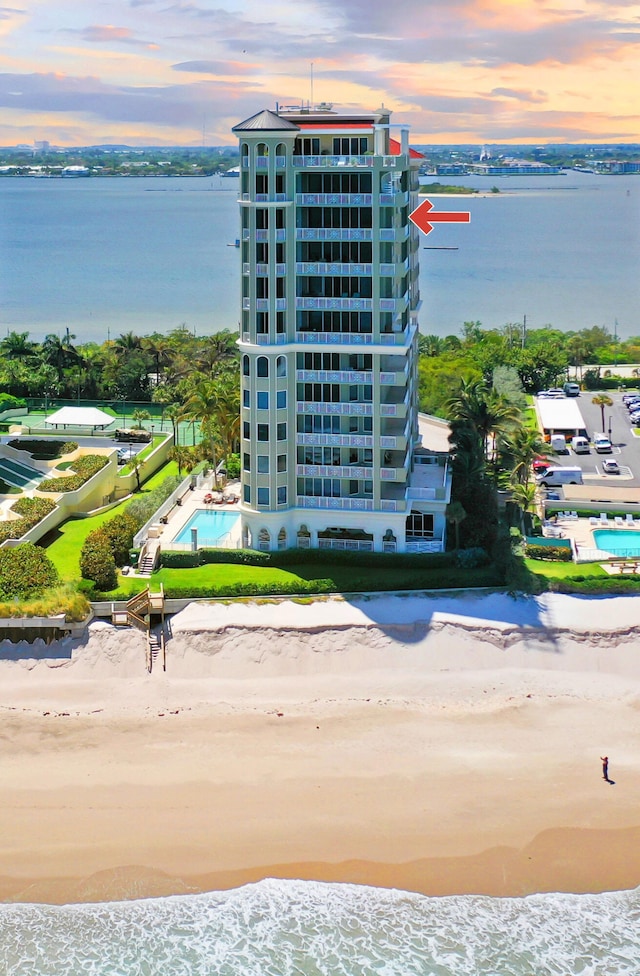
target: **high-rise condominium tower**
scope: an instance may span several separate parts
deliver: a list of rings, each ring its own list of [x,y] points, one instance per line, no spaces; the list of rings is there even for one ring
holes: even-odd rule
[[[243,544],[266,550],[293,547],[365,549],[398,552],[441,548],[444,540],[444,515],[450,484],[446,460],[422,450],[417,426],[418,233],[408,216],[417,204],[419,154],[409,149],[407,127],[392,127],[388,109],[362,114],[339,114],[325,104],[316,109],[290,108],[260,112],[233,128],[240,140],[240,183],[242,290],[241,335],[242,412],[241,423]]]

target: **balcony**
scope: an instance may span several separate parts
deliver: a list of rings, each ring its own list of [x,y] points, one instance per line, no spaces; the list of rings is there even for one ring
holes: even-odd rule
[[[382,386],[404,386],[406,383],[406,371],[401,372],[381,372],[379,375],[379,381]]]
[[[370,511],[374,511],[374,504],[372,499],[362,498],[341,498],[306,496],[305,495],[296,497],[296,505],[298,508],[331,510]]]
[[[373,336],[369,333],[354,333],[296,332],[296,342],[304,344],[335,345],[369,345],[373,343]]]
[[[380,469],[380,477],[382,481],[405,482],[407,478],[407,469],[402,467],[396,468],[384,467]]]
[[[401,207],[408,206],[409,202],[409,194],[406,190],[393,193],[381,193],[379,197],[379,204],[383,206],[388,206]]]
[[[328,403],[312,401],[297,401],[297,410],[298,414],[317,415],[367,416],[373,416],[373,405],[370,403]]]
[[[296,436],[296,445],[322,447],[326,446],[337,447],[372,448],[374,443],[372,435],[356,434],[331,434],[309,433],[298,433]]]
[[[302,477],[315,477],[336,478],[359,479],[372,479],[373,475],[373,471],[371,466],[343,466],[304,464],[296,464],[296,475]]]
[[[296,228],[296,240],[303,241],[373,241],[373,232],[371,228]],[[390,238],[391,241],[396,238]]]
[[[374,157],[370,155],[357,155],[351,156],[335,155],[307,155],[303,156],[293,156],[292,160],[294,167],[301,168],[326,168],[345,167],[350,168],[359,167],[372,168],[374,164]]]
[[[296,370],[296,381],[302,382],[340,383],[361,384],[371,384],[373,381],[373,373],[362,371],[338,371],[316,370]]]
[[[373,541],[350,539],[336,539],[318,538],[318,548],[342,551],[373,551]]]
[[[340,298],[318,297],[296,297],[296,310],[329,310],[352,311],[371,311],[373,307],[373,301],[369,298]],[[393,311],[396,309],[383,309]],[[382,310],[382,301],[380,305]]]
[[[371,206],[373,201],[372,194],[358,193],[353,194],[347,193],[297,193],[295,201],[298,206],[348,206],[352,207],[361,206]]]
[[[379,240],[386,242],[403,242],[409,237],[409,227],[405,225],[401,227],[391,228],[380,228],[379,233]]]
[[[387,277],[391,276],[393,277],[401,275],[407,272],[409,267],[409,261],[407,257],[403,262],[393,263],[384,263],[380,264],[379,269],[380,275]]]
[[[338,275],[361,276],[370,276],[373,272],[373,265],[369,263],[347,264],[343,263],[307,262],[298,262],[296,265],[296,273],[302,275]]]

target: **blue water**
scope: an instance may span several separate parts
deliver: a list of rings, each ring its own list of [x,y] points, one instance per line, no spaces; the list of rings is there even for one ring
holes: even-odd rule
[[[469,896],[431,898],[399,891],[312,882],[268,880],[233,891],[130,902],[77,906],[0,905],[0,970],[4,976],[259,976],[636,976],[640,971],[640,890],[592,895],[550,894],[510,899]]]
[[[213,507],[213,509],[203,509],[196,511],[173,541],[180,544],[191,543],[191,529],[196,528],[198,532],[197,540],[200,547],[210,546],[214,548],[222,538],[230,532],[237,523],[240,517],[237,512],[222,511]]]
[[[165,332],[183,323],[199,333],[238,327],[240,292],[240,254],[232,244],[238,235],[237,183],[216,178],[98,178],[71,180],[0,179],[0,330],[28,330],[35,339],[70,328],[80,341],[100,341],[130,330],[140,333]],[[471,185],[484,191],[480,197],[435,199],[436,209],[471,211],[470,225],[439,224],[422,242],[420,283],[423,302],[420,318],[422,332],[442,335],[458,333],[465,320],[480,320],[485,327],[500,327],[509,322],[521,322],[524,314],[532,329],[550,323],[562,330],[605,325],[623,337],[640,334],[640,176],[607,177],[573,173],[558,177],[442,178],[441,182]],[[498,183],[500,195],[489,192]],[[431,250],[451,246],[459,250]]]
[[[616,554],[625,557],[640,557],[640,531],[629,530],[625,529],[603,529],[593,531],[594,540],[598,549]]]

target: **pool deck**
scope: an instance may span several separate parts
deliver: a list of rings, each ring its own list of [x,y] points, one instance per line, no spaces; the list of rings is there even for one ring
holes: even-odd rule
[[[193,515],[199,510],[212,510],[233,512],[238,514],[238,503],[205,504],[204,499],[206,495],[219,493],[239,498],[241,489],[239,480],[227,484],[223,490],[208,486],[199,487],[187,491],[182,497],[180,505],[174,507],[168,517],[166,524],[162,525],[159,536],[161,547],[168,549],[189,549],[191,545],[183,543],[179,544],[172,542],[185,527]],[[241,548],[241,526],[239,521],[230,532],[231,548]]]
[[[615,519],[610,518],[604,523],[587,518],[569,518],[559,515],[554,521],[543,529],[543,535],[548,538],[555,537],[571,541],[574,547],[579,553],[581,549],[583,557],[589,556],[579,561],[600,561],[605,571],[611,574],[622,572],[618,564],[625,561],[613,553],[609,554],[604,550],[599,550],[594,537],[594,531],[601,529],[606,529],[614,532],[620,530],[640,530],[640,520],[636,519],[632,522],[615,523]],[[634,557],[630,557],[626,562],[634,561]]]

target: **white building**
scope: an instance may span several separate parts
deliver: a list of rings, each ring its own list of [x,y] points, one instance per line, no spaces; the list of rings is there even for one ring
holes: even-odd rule
[[[263,111],[234,127],[240,141],[240,177],[242,300],[240,349],[242,358],[242,516],[244,545],[266,550],[293,547],[364,549],[393,552],[441,550],[445,537],[445,509],[451,493],[447,457],[421,450],[417,421],[418,233],[408,216],[417,206],[419,155],[409,149],[407,127],[399,127],[399,139],[391,138],[390,111],[343,115],[324,105],[319,109]]]

